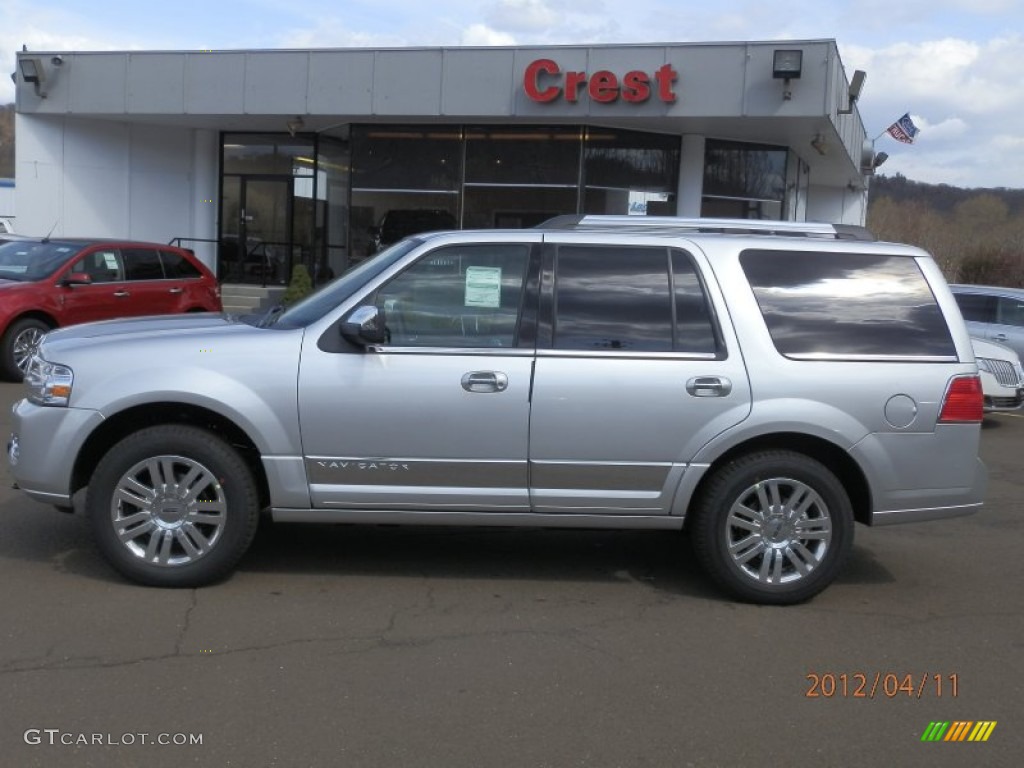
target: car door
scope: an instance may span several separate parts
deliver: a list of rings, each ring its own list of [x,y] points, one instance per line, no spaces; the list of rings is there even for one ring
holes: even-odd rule
[[[969,292],[958,290],[954,295],[971,335],[977,337],[1004,344],[1012,348],[1020,355],[1024,355],[1024,301],[1011,296],[998,295],[976,291]]]
[[[61,324],[67,325],[127,316],[131,313],[130,303],[131,295],[125,286],[125,275],[123,263],[119,250],[115,247],[99,246],[88,250],[74,261],[64,276],[87,275],[90,282],[69,284],[60,286]]]
[[[125,246],[121,250],[127,280],[125,289],[129,294],[126,304],[128,313],[135,316],[148,315],[167,314],[179,311],[183,288],[180,281],[166,279],[159,252],[156,248],[137,246]]]
[[[434,512],[528,511],[527,466],[530,385],[534,348],[521,327],[529,266],[539,262],[530,256],[540,235],[524,234],[520,242],[489,241],[439,247],[421,255],[414,263],[362,299],[360,305],[375,305],[384,313],[389,342],[369,350],[337,343],[337,328],[304,343],[298,391],[304,458],[313,507]]]
[[[591,513],[665,515],[671,513],[673,497],[693,455],[711,438],[745,418],[750,409],[750,391],[743,362],[727,318],[713,309],[722,303],[717,288],[704,279],[694,254],[663,246],[634,246],[626,240],[593,245],[570,234],[548,235],[544,249],[538,345],[530,425],[531,508],[538,513]]]

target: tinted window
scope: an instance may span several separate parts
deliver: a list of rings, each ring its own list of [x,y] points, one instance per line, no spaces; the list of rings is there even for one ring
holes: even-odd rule
[[[122,254],[125,264],[126,273],[129,280],[140,280],[163,279],[164,275],[160,260],[159,254],[156,250],[146,249],[123,249]]]
[[[674,350],[700,354],[717,354],[722,349],[705,292],[695,266],[687,254],[676,251],[672,253],[673,288],[675,303],[675,335]]]
[[[741,254],[741,263],[753,290],[776,348],[784,355],[798,357],[821,356],[888,356],[911,357],[932,356],[955,357],[955,349],[945,320],[916,261],[910,258],[880,255],[807,252],[784,252],[749,250]]]
[[[1024,301],[1006,297],[999,297],[998,300],[997,322],[1005,325],[1024,326]]]
[[[996,297],[977,294],[953,294],[965,319],[964,320],[990,323],[996,321]]]
[[[119,282],[124,280],[124,271],[121,257],[116,249],[104,249],[91,252],[85,256],[72,267],[72,272],[83,272],[88,275],[94,283]]]
[[[561,246],[558,251],[556,265],[554,346],[558,349],[587,350],[670,351],[673,347],[672,318],[673,306],[670,285],[668,249],[588,246]]]
[[[518,320],[529,250],[526,244],[480,244],[440,248],[426,255],[379,290],[375,304],[383,308],[392,346],[470,347],[515,347]]]
[[[164,274],[169,278],[183,279],[190,278],[198,278],[202,276],[198,268],[181,254],[169,251],[161,251],[160,256],[163,266]]]

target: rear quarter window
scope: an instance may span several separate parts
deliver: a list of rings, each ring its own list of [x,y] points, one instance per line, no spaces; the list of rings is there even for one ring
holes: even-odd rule
[[[181,254],[169,251],[160,251],[160,257],[166,277],[174,279],[185,279],[198,278],[202,277],[200,270]]]
[[[927,281],[914,258],[892,255],[799,251],[745,250],[740,256],[741,265],[750,284],[774,344],[780,354],[797,359],[920,358],[956,359],[955,347],[946,322]]]

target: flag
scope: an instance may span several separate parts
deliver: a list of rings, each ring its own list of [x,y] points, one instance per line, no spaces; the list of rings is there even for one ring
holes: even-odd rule
[[[919,129],[913,122],[908,112],[889,127],[887,131],[893,138],[902,143],[912,144],[916,135],[918,134]]]

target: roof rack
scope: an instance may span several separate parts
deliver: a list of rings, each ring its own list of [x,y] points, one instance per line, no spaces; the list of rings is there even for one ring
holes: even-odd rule
[[[817,237],[824,238],[874,241],[876,237],[864,226],[811,222],[774,221],[770,220],[711,218],[688,218],[665,216],[599,215],[561,215],[536,225],[538,229],[561,230],[632,230],[641,229],[648,232],[668,233],[691,232],[730,234],[761,234],[797,237]]]

